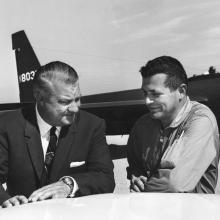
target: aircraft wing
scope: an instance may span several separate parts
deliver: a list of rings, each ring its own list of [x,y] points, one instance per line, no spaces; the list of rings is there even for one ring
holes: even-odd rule
[[[78,198],[68,199],[55,199],[42,201],[34,203],[30,203],[5,209],[0,209],[0,219],[8,220],[15,219],[30,220],[28,219],[36,220],[43,219],[52,220],[64,219],[87,220],[101,220],[105,219],[112,220],[124,219],[129,220],[145,220],[149,219],[158,220],[177,220],[181,219],[186,220],[204,220],[209,219],[216,220],[220,220],[220,211],[219,207],[220,201],[220,197],[216,195],[211,195],[183,193],[176,194],[174,193],[131,193],[129,194],[105,194],[86,196]]]

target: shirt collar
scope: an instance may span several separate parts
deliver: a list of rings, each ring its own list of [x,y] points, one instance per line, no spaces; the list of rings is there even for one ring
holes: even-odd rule
[[[52,126],[45,122],[40,115],[37,108],[37,103],[35,107],[36,111],[36,114],[38,126],[40,131],[41,137],[45,137],[49,134],[48,133]],[[58,137],[61,129],[61,127],[55,127],[57,128],[56,133]]]
[[[191,101],[190,100],[188,96],[187,95],[187,99],[185,103],[182,108],[181,108],[179,112],[175,118],[169,126],[170,127],[174,127],[172,128],[176,127],[183,121],[190,111],[192,107]]]

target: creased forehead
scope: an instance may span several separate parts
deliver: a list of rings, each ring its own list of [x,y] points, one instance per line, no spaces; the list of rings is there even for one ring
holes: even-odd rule
[[[66,84],[66,83],[55,80],[55,81],[49,83],[49,88],[51,92],[50,93],[58,97],[64,96],[68,96],[75,97],[80,96],[80,91],[79,82],[77,81],[76,83],[72,84]]]
[[[164,73],[157,73],[159,74],[155,74],[155,75],[144,78],[142,78],[142,87],[146,86],[147,85],[158,85],[166,87],[166,84],[165,83],[167,79],[167,75]]]

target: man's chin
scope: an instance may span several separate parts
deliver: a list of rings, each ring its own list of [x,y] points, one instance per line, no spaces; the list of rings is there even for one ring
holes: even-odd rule
[[[74,116],[72,115],[70,116],[65,116],[62,120],[62,124],[65,125],[69,125],[73,123],[74,121]]]
[[[157,119],[160,120],[162,118],[162,114],[157,112],[158,113],[153,113],[151,112],[150,114],[153,119]]]

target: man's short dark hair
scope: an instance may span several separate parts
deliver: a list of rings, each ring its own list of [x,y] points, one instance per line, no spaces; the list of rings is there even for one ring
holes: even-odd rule
[[[55,62],[51,62],[45,65],[40,67],[35,74],[33,81],[33,84],[34,94],[36,89],[47,91],[48,89],[48,84],[56,80],[56,81],[60,81],[61,83],[70,84],[74,85],[78,80],[78,75],[76,71],[69,65],[60,61],[53,61]]]
[[[167,75],[167,78],[164,85],[173,90],[175,90],[182,84],[186,84],[187,86],[187,76],[185,71],[181,63],[176,59],[172,57],[168,56],[161,56],[147,62],[146,66],[141,67],[140,71],[143,78],[146,78],[155,75],[159,73],[163,73]]]

